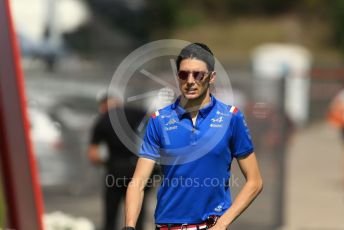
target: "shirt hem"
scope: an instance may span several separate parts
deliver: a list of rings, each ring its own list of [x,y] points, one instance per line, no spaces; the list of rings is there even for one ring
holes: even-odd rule
[[[205,220],[169,220],[165,219],[167,220],[161,220],[160,222],[160,220],[154,224],[197,224],[202,222]]]
[[[148,155],[141,155],[140,153],[139,157],[141,158],[145,158],[150,159],[154,161],[157,161],[159,159]]]
[[[249,155],[254,152],[254,151],[253,147],[252,149],[250,149],[239,154],[236,154],[235,158],[240,158],[245,157]]]
[[[206,220],[195,220],[187,219],[179,220],[163,219],[164,220],[155,221],[155,224],[198,224],[203,222]],[[220,216],[223,215],[224,212],[220,212],[222,213],[210,214],[208,215],[216,215]]]

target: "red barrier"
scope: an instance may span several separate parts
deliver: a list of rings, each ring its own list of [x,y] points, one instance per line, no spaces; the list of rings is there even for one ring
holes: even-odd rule
[[[36,165],[29,136],[29,125],[27,115],[26,102],[23,76],[20,65],[20,56],[10,11],[8,0],[0,0],[0,99],[0,157],[2,181],[4,186],[4,193],[6,204],[6,211],[7,222],[5,228],[18,230],[25,229],[33,229],[42,230],[42,215],[43,211],[42,196],[38,181],[38,177],[36,169]]]

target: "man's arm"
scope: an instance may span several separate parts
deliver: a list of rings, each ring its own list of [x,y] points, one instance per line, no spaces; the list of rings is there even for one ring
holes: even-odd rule
[[[133,177],[128,187],[126,195],[125,210],[125,226],[131,227],[135,227],[138,217],[140,213],[143,200],[144,196],[144,189],[146,184],[152,173],[155,163],[155,161],[145,158],[139,158],[136,167]]]
[[[218,219],[217,224],[213,227],[209,229],[214,230],[225,230],[250,204],[258,195],[262,190],[263,184],[260,172],[255,153],[252,153],[247,156],[242,158],[238,158],[238,162],[241,170],[244,176],[245,176],[246,182],[242,189],[237,196],[229,209]]]
[[[87,151],[88,158],[90,162],[96,165],[98,165],[104,163],[100,155],[100,146],[102,142],[106,139],[105,136],[106,136],[104,130],[104,125],[102,125],[102,122],[101,117],[98,117],[92,129],[91,128],[91,133],[89,145]]]

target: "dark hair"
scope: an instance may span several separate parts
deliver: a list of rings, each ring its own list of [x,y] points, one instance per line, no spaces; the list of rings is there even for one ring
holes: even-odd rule
[[[182,49],[180,53],[177,58],[176,62],[177,70],[179,71],[181,61],[185,59],[197,59],[202,61],[205,62],[209,71],[214,71],[215,61],[214,56],[212,52],[209,48],[209,47],[202,43],[193,43],[189,45],[188,45]]]

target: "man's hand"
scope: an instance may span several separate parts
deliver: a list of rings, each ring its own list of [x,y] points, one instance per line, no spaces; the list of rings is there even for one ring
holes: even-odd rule
[[[210,230],[228,230],[227,225],[221,222],[221,220],[217,221],[215,225],[212,227],[208,229]]]
[[[216,225],[208,229],[211,230],[230,230],[228,228],[222,227],[218,227],[218,225]]]
[[[94,164],[102,164],[103,162],[101,158],[100,159],[99,149],[99,145],[95,145],[93,144],[89,146],[88,151],[88,157],[90,161]]]

